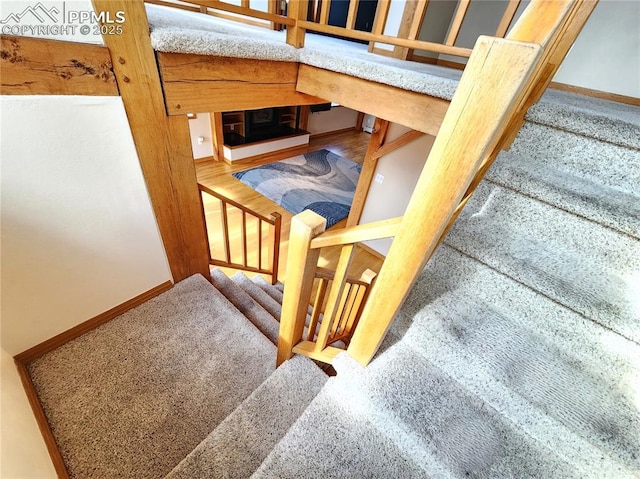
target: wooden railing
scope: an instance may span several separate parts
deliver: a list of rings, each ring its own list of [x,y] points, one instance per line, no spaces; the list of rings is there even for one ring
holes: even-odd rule
[[[219,217],[220,229],[215,229],[218,233],[218,241],[213,242],[221,245],[222,254],[219,258],[217,254],[219,247],[209,249],[209,261],[210,265],[235,269],[269,275],[273,285],[278,281],[279,254],[281,227],[281,216],[278,212],[271,213],[270,217],[263,216],[240,204],[203,185],[198,185],[208,239],[210,230],[206,217],[206,210],[211,211],[215,208],[205,208],[205,201],[203,195],[208,195],[216,199],[219,207],[213,214]],[[232,210],[234,210],[235,216],[232,221]],[[251,221],[254,227],[248,226]],[[252,234],[254,239],[249,238]],[[240,257],[240,261],[235,260]]]
[[[324,268],[318,268],[315,275],[316,281],[316,292],[309,324],[305,337],[305,341],[314,343],[321,342],[330,345],[339,341],[348,344],[352,334],[357,325],[371,288],[376,276],[375,272],[370,269],[365,270],[359,278],[347,276],[345,283],[345,289],[339,302],[338,313],[333,322],[327,329],[327,337],[319,338],[318,333],[318,326],[322,323],[326,306],[327,292],[331,287],[335,278],[335,272]]]
[[[411,287],[453,222],[499,152],[508,145],[521,126],[526,111],[540,97],[597,3],[586,0],[561,0],[557,1],[533,0],[507,39],[479,37],[403,217],[398,225],[361,225],[356,235],[353,229],[332,233],[333,237],[328,243],[323,237],[324,221],[307,210],[294,218],[291,231],[287,281],[278,347],[278,365],[289,358],[294,352],[330,363],[341,350],[328,345],[329,331],[339,309],[339,301],[343,297],[346,274],[353,256],[354,242],[374,238],[378,233],[395,238],[362,312],[361,317],[349,344],[348,353],[365,366],[371,360]],[[327,304],[323,323],[315,343],[301,340],[307,301],[318,256],[313,246],[328,244],[344,244]]]
[[[472,0],[459,0],[455,13],[451,19],[447,35],[440,43],[418,40],[428,11],[428,1],[417,0],[406,2],[399,31],[396,36],[385,34],[391,0],[380,0],[377,4],[375,16],[371,32],[356,30],[355,25],[360,0],[350,0],[345,27],[329,25],[329,14],[331,7],[331,0],[289,0],[287,15],[282,9],[281,0],[268,0],[268,11],[252,8],[251,0],[244,0],[238,5],[216,0],[181,0],[179,4],[169,0],[144,0],[148,3],[167,6],[211,15],[234,21],[276,29],[287,27],[287,42],[297,48],[304,46],[305,32],[309,31],[333,35],[351,39],[369,42],[369,50],[405,59],[409,58],[414,50],[420,50],[466,58],[470,55],[472,49],[455,45],[461,30]],[[514,18],[521,0],[510,0],[505,3],[505,8],[495,32],[483,32],[503,38]],[[395,47],[394,51],[388,52],[375,49],[375,44],[387,44]]]
[[[325,232],[326,220],[312,211],[307,210],[293,217],[291,225],[288,260],[278,345],[278,365],[287,359],[295,352],[329,364],[342,349],[330,345],[339,340],[349,340],[357,327],[371,290],[375,275],[370,269],[357,279],[350,277],[349,271],[357,242],[393,237],[401,222],[401,217],[333,231]],[[339,261],[335,272],[328,272],[317,266],[320,248],[342,245]],[[309,304],[313,304],[312,318],[305,339],[303,335]],[[319,278],[315,299],[311,300],[315,278]],[[319,323],[320,312],[323,318]]]

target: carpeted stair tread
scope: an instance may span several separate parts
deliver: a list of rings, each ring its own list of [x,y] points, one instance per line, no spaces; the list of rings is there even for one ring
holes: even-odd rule
[[[274,371],[275,347],[215,289],[199,274],[179,282],[170,290],[45,355],[29,364],[29,371],[63,457],[72,477],[111,478],[118,477],[159,478],[168,473]]]
[[[529,121],[552,127],[625,147],[640,150],[640,107],[581,95],[549,89],[545,93],[539,102],[530,108],[525,118]]]
[[[640,341],[640,325],[637,299],[640,295],[637,278],[640,267],[640,241],[501,187],[486,182],[481,184],[445,240],[446,244],[450,245],[526,285],[548,297],[636,342]]]
[[[373,477],[423,478],[427,477],[424,470],[419,467],[395,444],[371,423],[366,413],[356,402],[343,400],[342,386],[337,383],[336,378],[331,378],[305,411],[276,446],[251,478],[297,479],[301,478],[310,479],[350,479],[360,477]]]
[[[488,173],[486,178],[498,184],[518,191],[572,213],[640,238],[640,193],[637,186],[640,182],[640,151],[621,147],[533,123],[526,123],[509,150],[501,153]]]
[[[272,343],[277,344],[279,328],[279,323],[275,321],[272,315],[267,311],[250,296],[237,284],[227,276],[219,269],[214,269],[211,273],[212,282],[215,287],[224,294],[226,298],[260,330]]]
[[[263,291],[260,287],[253,282],[242,272],[238,272],[230,278],[239,286],[263,308],[277,321],[279,321],[282,307],[280,303],[279,303],[268,294]]]
[[[229,478],[247,479],[258,467],[322,388],[328,378],[313,362],[303,356],[295,356],[280,367],[233,412],[168,475],[165,479]]]
[[[364,409],[380,429],[386,431],[405,451],[412,442],[414,451],[418,445],[422,453],[414,452],[415,461],[432,476],[464,477],[571,478],[582,477],[582,472],[548,447],[547,443],[529,436],[506,417],[402,341],[393,346],[357,375],[351,375],[339,361],[335,364],[339,379],[360,389],[359,397],[353,393],[348,397]]]
[[[439,249],[407,299],[402,314],[414,320],[401,340],[414,348],[424,357],[506,416],[525,432],[550,445],[554,450],[595,477],[632,477],[629,471],[640,470],[640,417],[637,404],[637,385],[640,378],[640,346],[537,294],[528,288],[445,246]]]
[[[283,295],[283,291],[279,289],[274,285],[270,283],[261,276],[260,275],[256,275],[251,278],[252,282],[262,289],[266,293],[274,299],[278,304],[282,305]]]

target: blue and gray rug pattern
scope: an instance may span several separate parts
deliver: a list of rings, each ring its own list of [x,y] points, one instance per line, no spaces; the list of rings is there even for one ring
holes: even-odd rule
[[[360,165],[324,149],[236,173],[232,175],[261,194],[275,202],[293,214],[297,214],[308,208],[327,219],[327,229],[348,216],[361,169]]]

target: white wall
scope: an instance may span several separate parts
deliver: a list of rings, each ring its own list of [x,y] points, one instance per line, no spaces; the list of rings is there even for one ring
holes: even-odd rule
[[[385,176],[382,183],[373,182],[363,209],[360,223],[367,223],[395,217],[403,215],[425,163],[435,138],[428,135],[425,135],[379,159],[375,173]],[[391,244],[391,238],[366,242],[367,245],[382,254],[386,255]],[[393,123],[389,127],[386,141],[392,141],[410,129],[406,127]]]
[[[312,136],[316,135],[355,127],[357,120],[358,112],[348,108],[339,106],[337,107],[332,107],[331,110],[313,113],[310,114],[308,124],[307,130]]]
[[[48,455],[45,444],[29,405],[11,355],[2,348],[1,355],[1,375],[2,379],[0,394],[1,399],[0,420],[2,427],[0,438],[0,477],[4,478],[27,479],[55,479],[57,475]]]
[[[624,0],[600,0],[594,11],[567,57],[554,78],[554,81],[602,91],[640,98],[640,2]]]
[[[0,101],[1,214],[2,222],[1,318],[2,370],[2,477],[55,477],[31,412],[9,358],[170,279],[170,273],[138,161],[123,105],[119,97],[75,97],[1,96]]]
[[[213,157],[213,148],[211,124],[209,113],[198,113],[195,118],[188,121],[189,125],[192,150],[194,159],[209,157]],[[205,141],[201,144],[198,143],[198,138],[203,137]]]
[[[555,76],[554,81],[591,89],[640,98],[640,2],[624,0],[600,0],[580,35]],[[471,3],[456,45],[472,47],[474,38],[481,34],[494,34],[500,14],[500,5],[504,5],[504,0],[476,0]],[[463,58],[441,55],[441,59],[464,63]],[[528,2],[523,2],[517,11],[516,19],[522,14]]]
[[[2,144],[0,148],[2,167],[2,346],[9,354],[15,355],[170,279],[170,273],[120,97],[1,96]]]

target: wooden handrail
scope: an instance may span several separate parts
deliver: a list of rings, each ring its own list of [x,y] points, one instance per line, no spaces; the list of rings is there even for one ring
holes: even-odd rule
[[[313,249],[339,245],[353,244],[366,241],[393,237],[401,223],[402,217],[378,221],[337,230],[328,231],[318,236],[311,241],[310,247]]]
[[[270,217],[266,217],[235,201],[201,184],[197,184],[201,195],[200,201],[206,230],[208,230],[202,193],[212,196],[220,201],[221,211],[220,216],[223,241],[222,245],[224,253],[224,259],[215,259],[209,247],[209,264],[211,265],[270,275],[274,285],[277,281],[279,262],[279,251],[282,219],[279,213],[273,212]],[[234,262],[231,255],[231,245],[228,215],[228,205],[240,210],[242,219],[240,232],[242,257],[242,263]],[[249,265],[248,245],[247,216],[254,217],[258,222],[257,232],[258,238],[257,265]],[[263,267],[263,256],[262,252],[263,246],[262,238],[263,232],[263,222],[273,228],[270,267]]]
[[[356,30],[350,30],[346,28],[320,24],[307,21],[298,21],[297,26],[303,29],[323,33],[345,37],[353,39],[381,43],[418,50],[422,50],[462,57],[469,57],[472,50],[468,48],[458,47],[419,40],[414,40],[399,38],[381,34],[377,34]]]
[[[273,22],[278,24],[291,25],[295,25],[295,20],[291,19],[286,16],[254,9],[244,6],[239,6],[217,0],[181,0],[180,4],[159,0],[143,0],[147,3],[153,4],[197,12],[204,13],[202,8],[226,12]]]

